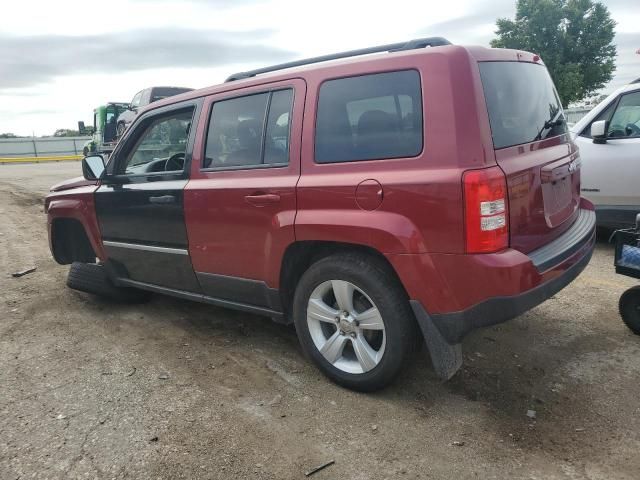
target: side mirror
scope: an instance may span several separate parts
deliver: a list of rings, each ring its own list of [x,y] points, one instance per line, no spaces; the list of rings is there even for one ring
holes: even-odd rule
[[[609,125],[609,121],[602,120],[591,123],[590,133],[594,143],[599,144],[603,144],[607,143],[607,133]]]
[[[97,180],[101,177],[104,172],[105,168],[105,164],[104,159],[101,155],[92,155],[85,157],[82,161],[82,170],[84,178],[88,180]]]

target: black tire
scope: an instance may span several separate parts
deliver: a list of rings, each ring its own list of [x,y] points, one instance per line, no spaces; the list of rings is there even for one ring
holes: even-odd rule
[[[619,303],[619,312],[624,322],[631,331],[637,335],[640,335],[640,286],[635,286],[625,291],[620,298]]]
[[[73,262],[70,268],[67,280],[67,286],[73,289],[106,298],[110,300],[122,303],[137,303],[146,301],[150,298],[151,293],[146,291],[130,288],[123,288],[115,286],[111,280],[109,279],[103,266],[96,264]]]
[[[350,253],[339,253],[324,258],[311,266],[302,276],[295,291],[293,307],[294,322],[299,340],[305,353],[325,375],[339,385],[355,390],[368,392],[382,389],[393,381],[399,372],[412,356],[415,351],[417,330],[414,315],[410,307],[407,296],[393,272],[380,260],[370,255]],[[349,373],[337,368],[322,355],[316,346],[311,335],[307,321],[307,304],[315,288],[329,280],[343,280],[351,283],[367,295],[375,305],[382,316],[386,339],[386,346],[379,362],[374,368],[363,373]]]

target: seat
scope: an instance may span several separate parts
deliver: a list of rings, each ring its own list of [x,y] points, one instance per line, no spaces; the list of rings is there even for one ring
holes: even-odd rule
[[[399,127],[397,120],[394,116],[381,110],[371,110],[363,112],[358,121],[356,132],[356,141],[358,156],[363,159],[383,158],[396,156],[400,146],[398,141]]]
[[[261,163],[260,153],[261,135],[261,125],[256,119],[247,119],[239,122],[236,128],[237,136],[238,148],[229,154],[223,165],[227,166],[256,165]]]

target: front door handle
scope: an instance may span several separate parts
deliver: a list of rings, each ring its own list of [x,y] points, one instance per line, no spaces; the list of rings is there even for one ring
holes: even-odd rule
[[[155,204],[168,204],[175,203],[176,199],[176,197],[172,195],[165,195],[161,196],[155,196],[149,197],[149,202]]]
[[[250,204],[258,207],[262,207],[271,204],[277,204],[280,200],[280,195],[276,194],[258,193],[253,194],[245,196],[246,202]]]

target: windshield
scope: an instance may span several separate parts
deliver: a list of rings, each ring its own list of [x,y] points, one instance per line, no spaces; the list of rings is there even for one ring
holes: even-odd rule
[[[491,127],[494,146],[497,149],[543,139],[567,133],[567,126],[561,104],[553,83],[545,67],[538,64],[519,62],[480,62],[479,66]]]

